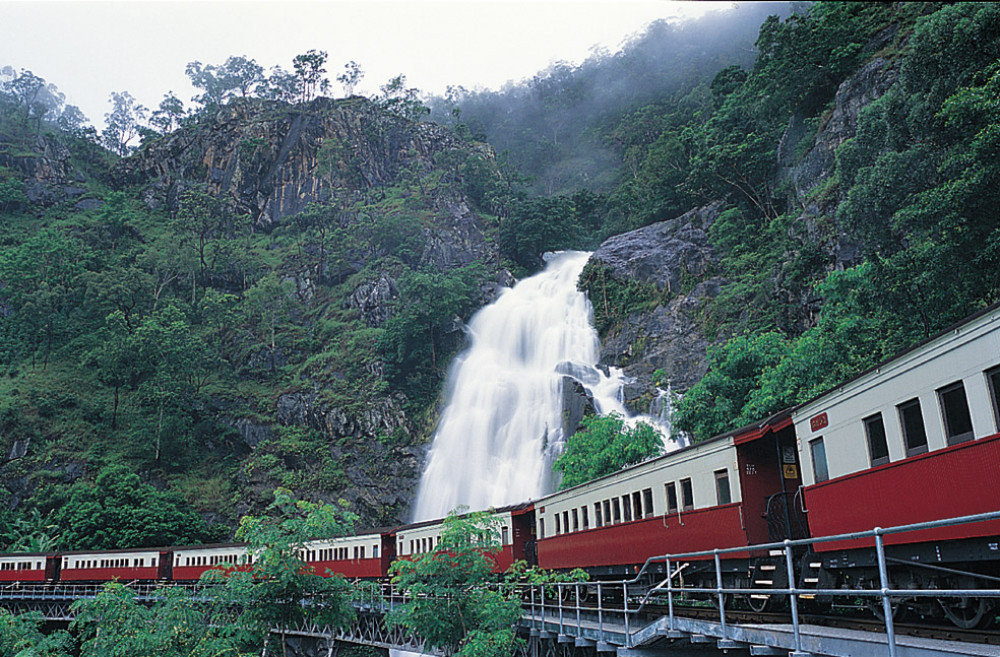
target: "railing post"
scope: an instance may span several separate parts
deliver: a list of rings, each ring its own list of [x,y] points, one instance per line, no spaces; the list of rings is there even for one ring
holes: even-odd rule
[[[714,558],[717,580],[717,597],[719,609],[722,638],[724,639],[728,638],[726,623],[724,604],[725,604],[724,595],[722,591],[723,585],[722,580],[721,561],[718,547],[714,551]]]
[[[892,615],[892,605],[889,594],[890,590],[883,540],[883,529],[877,526],[874,530],[875,537],[881,588],[881,594],[889,652],[889,657],[896,657],[896,648],[894,626],[894,621]]]
[[[789,539],[784,540],[785,545],[784,549],[785,553],[788,588],[796,592],[790,593],[790,604],[792,616],[794,643],[796,652],[802,652],[799,618],[797,585],[794,575],[793,554]]]
[[[576,604],[576,620],[577,630],[576,635],[580,637],[581,631],[581,615],[580,596],[579,583],[575,583],[574,586],[575,590]]]
[[[625,648],[632,648],[632,640],[630,632],[628,601],[628,592],[627,583],[623,582],[622,586],[623,588],[623,614],[625,633]]]
[[[541,614],[541,618],[540,622],[541,624],[540,629],[544,631],[545,615],[545,585],[541,583],[540,588],[541,599],[540,602]]]
[[[536,619],[535,596],[535,587],[531,585],[530,590],[530,604],[532,623],[531,622],[532,627],[536,627],[537,619]]]
[[[559,634],[561,635],[565,634],[564,627],[563,598],[563,586],[560,582],[556,584],[557,596],[557,603],[559,615]]]
[[[673,576],[671,561],[668,556],[666,560],[667,584],[669,617],[670,628],[671,632],[676,630],[675,622],[673,590],[672,582]]]
[[[601,585],[599,581],[597,584],[597,606],[598,616],[598,630],[603,638],[603,605]]]

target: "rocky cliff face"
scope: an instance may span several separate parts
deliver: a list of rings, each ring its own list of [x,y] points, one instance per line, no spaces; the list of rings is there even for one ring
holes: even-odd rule
[[[623,318],[615,330],[602,338],[602,363],[621,367],[632,380],[626,388],[626,401],[633,410],[644,411],[655,397],[654,374],[659,370],[675,391],[682,393],[705,375],[708,338],[703,334],[700,319],[706,307],[727,282],[713,272],[717,259],[705,233],[725,205],[721,199],[676,218],[607,239],[594,253],[590,262],[606,268],[609,275],[620,283],[639,282],[670,293],[667,301],[647,310],[633,312]],[[875,57],[839,86],[830,110],[824,114],[814,135],[810,135],[803,116],[793,115],[779,146],[773,187],[790,189],[789,203],[800,213],[792,228],[797,238],[820,245],[837,268],[858,263],[862,249],[835,225],[836,204],[842,199],[836,194],[819,193],[835,171],[835,149],[855,135],[861,110],[889,90],[899,76],[897,67],[881,57]],[[895,34],[889,30],[871,45],[873,50]],[[808,322],[811,298],[796,299],[803,308]]]
[[[601,363],[622,368],[633,381],[625,387],[626,402],[632,409],[645,411],[650,401],[655,398],[654,373],[661,369],[674,390],[682,392],[698,381],[706,371],[705,352],[708,342],[699,327],[699,314],[705,301],[715,296],[725,281],[711,274],[717,257],[708,241],[707,230],[723,207],[723,202],[715,202],[673,219],[610,238],[595,251],[590,262],[604,268],[613,279],[646,283],[667,294],[669,301],[652,309],[633,312],[623,318],[618,328],[602,340]]]
[[[31,203],[42,206],[50,205],[69,199],[75,199],[84,195],[87,190],[83,187],[86,176],[71,163],[72,154],[63,142],[51,134],[44,134],[33,137],[26,146],[10,142],[0,133],[0,167],[15,171],[25,184],[25,194]]]
[[[474,155],[491,162],[494,156],[488,147],[467,144],[439,125],[412,122],[384,111],[370,100],[356,97],[342,100],[320,99],[298,106],[258,101],[232,102],[211,117],[153,141],[115,166],[110,177],[120,187],[139,185],[145,203],[152,208],[176,209],[183,192],[196,187],[223,201],[231,212],[248,216],[258,231],[270,231],[316,202],[334,209],[334,227],[363,234],[371,231],[372,208],[399,198],[398,215],[419,216],[419,248],[404,257],[373,240],[333,257],[319,269],[282,273],[302,300],[330,294],[330,288],[360,272],[366,274],[333,305],[358,316],[369,329],[383,327],[401,296],[397,280],[402,267],[447,271],[477,261],[496,262],[496,250],[481,216],[462,190],[455,163]],[[373,396],[344,403],[331,402],[330,388],[343,387],[343,373],[322,371],[288,389],[275,391],[271,408],[257,408],[254,421],[225,413],[223,423],[237,431],[246,450],[266,454],[284,427],[302,427],[324,435],[331,458],[340,465],[348,482],[339,490],[309,491],[308,495],[330,500],[347,499],[366,525],[402,521],[420,473],[422,452],[413,421],[404,410],[407,400],[401,393],[365,393]],[[252,512],[254,500],[266,499],[279,482],[258,468],[242,483],[253,493],[236,511]],[[291,356],[276,351],[261,354],[252,373],[264,377]],[[375,358],[358,366],[370,380],[384,379],[382,362]],[[281,454],[286,469],[308,473],[319,465]],[[500,271],[482,284],[485,303],[509,275]]]
[[[227,200],[236,213],[249,215],[258,225],[267,226],[302,211],[311,202],[326,202],[336,196],[342,199],[395,184],[405,170],[433,168],[436,155],[444,152],[469,149],[448,130],[433,124],[415,123],[383,111],[369,99],[356,97],[340,100],[320,98],[308,104],[296,106],[258,101],[232,102],[195,128],[179,130],[152,143],[134,156],[121,161],[111,173],[116,184],[149,184],[146,197],[150,204],[175,204],[178,193],[192,183],[204,184],[210,194]],[[441,199],[441,209],[460,217],[469,214],[458,199]]]

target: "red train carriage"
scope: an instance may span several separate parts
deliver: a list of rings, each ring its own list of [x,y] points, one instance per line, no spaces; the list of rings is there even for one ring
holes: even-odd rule
[[[758,424],[685,448],[614,474],[537,500],[536,509],[539,566],[560,571],[582,566],[599,578],[634,574],[648,558],[660,555],[739,546],[805,533],[804,526],[793,522],[789,501],[800,483],[791,420],[786,411]],[[725,565],[727,582],[746,584],[749,553],[742,559],[730,559]],[[711,576],[714,585],[714,570],[696,566],[689,569],[691,585]]]
[[[798,408],[794,415],[804,473],[804,501],[813,535],[821,536],[910,524],[1000,510],[1000,306],[995,306]],[[1000,521],[890,535],[885,538],[892,579],[918,587],[977,588],[1000,573]],[[820,544],[815,547],[828,584],[862,586],[876,578],[871,540]],[[911,600],[904,604],[926,615],[940,610],[957,625],[972,627],[987,618],[992,602],[983,600]]]
[[[215,544],[209,545],[178,547],[172,548],[172,566],[171,579],[178,581],[196,581],[206,572],[213,569],[225,569],[235,567],[239,569],[247,569],[253,562],[253,555],[249,553],[245,544]]]
[[[57,580],[59,562],[56,554],[28,553],[22,554],[6,554],[0,555],[0,582],[43,582]]]
[[[501,550],[489,556],[494,562],[493,573],[504,573],[515,561],[526,560],[530,564],[534,564],[534,529],[533,514],[534,506],[531,502],[504,507],[491,511],[499,520]],[[395,532],[397,558],[405,558],[417,554],[435,551],[440,542],[441,535],[444,525],[442,520],[434,520],[398,527]]]
[[[392,529],[375,529],[352,536],[310,541],[304,546],[302,557],[312,568],[315,573],[322,575],[330,573],[352,579],[377,579],[385,576],[391,563],[395,558],[395,539]]]
[[[77,552],[63,553],[58,557],[60,561],[58,579],[63,582],[98,582],[170,579],[170,551],[164,548]]]

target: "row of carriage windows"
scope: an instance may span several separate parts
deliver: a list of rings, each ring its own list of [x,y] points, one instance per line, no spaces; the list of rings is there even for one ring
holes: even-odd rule
[[[361,546],[353,546],[353,550],[347,547],[318,549],[306,551],[305,556],[305,560],[311,562],[324,561],[349,560],[353,552],[353,560],[366,559],[366,546]],[[372,546],[372,558],[378,558],[378,545]]]
[[[411,539],[409,542],[409,554],[427,553],[434,550],[435,546],[435,538],[438,544],[440,543],[440,537],[432,537],[434,536],[418,539]],[[400,552],[404,551],[402,543],[400,545]]]
[[[955,445],[971,440],[974,436],[971,415],[963,381],[958,381],[937,390],[946,439],[949,445]],[[907,457],[928,452],[928,442],[920,400],[914,398],[896,405]],[[870,462],[873,467],[890,462],[887,434],[883,417],[880,411],[863,419],[863,425],[867,441]],[[809,442],[815,478],[817,482],[829,479],[829,472],[823,436]],[[996,426],[1000,431],[1000,366],[984,371]]]
[[[0,571],[16,571],[38,569],[40,570],[42,566],[42,562],[37,562],[24,561],[20,562],[4,562],[0,563]]]
[[[119,558],[113,559],[78,560],[74,562],[72,567],[78,569],[109,568],[139,568],[146,567],[147,562],[146,558]],[[156,566],[156,559],[153,558],[149,560],[150,567]],[[64,560],[64,567],[69,568],[68,560]]]
[[[654,511],[652,487],[597,502],[593,506],[594,528],[653,517]],[[664,491],[668,515],[694,509],[694,498],[692,481],[689,477],[676,482],[666,482]],[[588,506],[583,506],[553,514],[555,535],[590,529],[590,515]],[[727,469],[723,469],[714,473],[715,477],[718,504],[731,504],[732,498]],[[539,529],[541,539],[545,537],[544,517],[539,519]]]
[[[224,564],[253,563],[253,556],[232,553],[230,554],[191,556],[184,557],[184,566],[216,566]],[[181,555],[176,555],[176,565],[180,566]]]

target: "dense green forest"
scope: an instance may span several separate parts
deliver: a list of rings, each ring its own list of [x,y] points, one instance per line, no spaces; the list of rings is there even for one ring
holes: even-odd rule
[[[462,342],[461,321],[491,299],[497,285],[538,268],[544,250],[596,247],[605,239],[717,202],[722,208],[706,232],[716,257],[705,276],[723,280],[720,293],[699,306],[698,325],[711,340],[708,374],[680,401],[676,425],[701,440],[797,403],[1000,298],[1000,232],[995,214],[999,169],[1000,9],[989,3],[827,3],[775,8],[784,14],[728,27],[713,22],[716,48],[693,49],[697,29],[656,25],[614,55],[597,55],[579,66],[561,65],[502,92],[455,92],[426,105],[399,75],[373,100],[350,95],[362,72],[348,65],[340,79],[349,97],[330,100],[324,52],[297,56],[290,72],[234,56],[218,66],[192,62],[186,71],[200,93],[188,107],[171,93],[151,112],[122,91],[99,134],[52,84],[24,70],[0,73],[0,515],[0,546],[21,549],[116,547],[207,541],[228,537],[238,516],[263,509],[270,491],[281,485],[317,501],[344,498],[367,525],[398,520],[404,515],[449,361]],[[595,322],[604,339],[617,334],[627,318],[691,292],[700,281],[693,276],[671,291],[589,266],[580,284],[595,298]],[[617,443],[606,422],[590,421],[563,467],[597,474],[647,455]],[[838,89],[859,88],[856,128],[836,133]],[[829,155],[805,185],[797,177],[822,150]],[[597,94],[613,78],[633,91]]]

